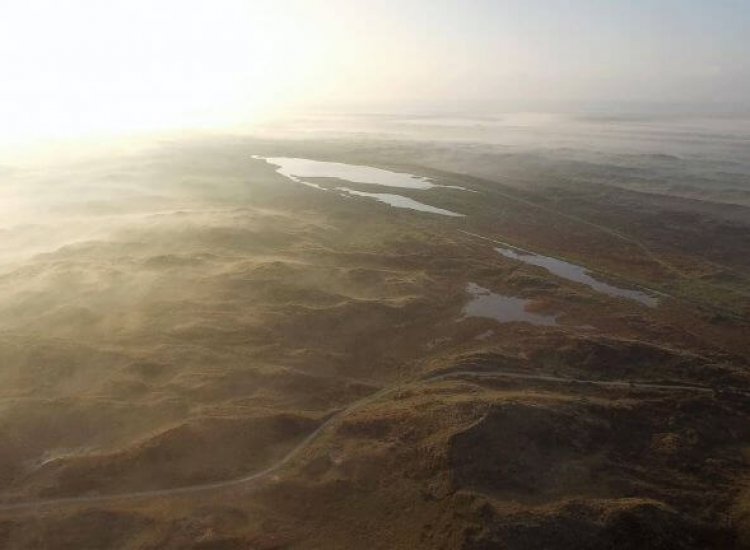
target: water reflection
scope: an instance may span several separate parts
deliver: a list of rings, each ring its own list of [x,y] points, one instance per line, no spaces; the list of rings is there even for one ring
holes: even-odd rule
[[[253,156],[255,160],[263,160],[277,168],[277,172],[295,182],[324,191],[330,190],[317,183],[305,180],[308,178],[332,178],[357,183],[369,184],[418,190],[426,190],[438,187],[466,190],[462,187],[433,184],[429,179],[406,173],[399,173],[372,167],[342,163],[318,161],[306,159],[281,157],[268,158]],[[428,205],[404,196],[388,193],[373,193],[358,191],[345,187],[335,188],[344,196],[360,196],[374,199],[390,206],[453,217],[464,217],[462,214]]]
[[[586,285],[594,290],[611,296],[624,298],[636,301],[650,307],[658,306],[658,298],[642,291],[617,287],[594,278],[588,270],[581,266],[554,258],[541,255],[515,248],[497,247],[496,250],[503,256],[545,269],[549,272],[557,276]]]
[[[525,322],[541,326],[553,326],[558,324],[555,315],[540,314],[527,311],[530,300],[495,293],[474,283],[469,283],[466,288],[472,299],[464,306],[464,314],[469,317],[480,317],[494,319],[502,323],[511,322]]]
[[[338,189],[352,195],[368,197],[397,208],[402,208],[437,214],[454,217],[462,217],[465,215],[424,204],[410,198],[394,194],[376,193],[370,193],[357,191],[350,189],[341,187],[336,189]]]
[[[426,190],[438,187],[466,190],[462,187],[433,184],[428,178],[405,173],[394,172],[374,167],[334,162],[320,161],[298,158],[279,157],[267,158],[254,156],[255,159],[261,159],[277,167],[277,172],[286,177],[295,181],[312,178],[333,178],[356,183],[377,185],[409,189]]]

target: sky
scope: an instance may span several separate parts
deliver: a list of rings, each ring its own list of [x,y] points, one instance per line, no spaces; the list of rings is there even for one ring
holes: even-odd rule
[[[99,0],[3,0],[0,4],[0,142],[187,127],[196,128],[249,124],[294,109],[321,109],[331,111],[468,111],[644,108],[666,109],[747,110],[750,93],[750,2],[741,0]]]

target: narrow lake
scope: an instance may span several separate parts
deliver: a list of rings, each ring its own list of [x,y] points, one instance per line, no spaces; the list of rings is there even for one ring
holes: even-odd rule
[[[569,262],[519,249],[506,247],[496,247],[496,251],[505,257],[543,268],[552,274],[566,279],[586,285],[598,292],[608,295],[627,299],[639,302],[649,307],[655,307],[659,304],[657,297],[642,291],[618,287],[594,278],[589,270],[581,266]]]
[[[400,195],[381,193],[370,193],[357,191],[346,188],[336,188],[348,194],[359,196],[369,197],[394,207],[410,209],[425,212],[455,217],[463,217],[463,214],[459,214],[451,211],[431,206]]]
[[[266,157],[252,156],[256,160],[262,160],[275,167],[277,172],[292,181],[324,191],[331,190],[309,179],[326,178],[338,179],[346,182],[423,191],[438,188],[465,190],[461,187],[435,184],[428,178],[368,166],[286,157]],[[335,190],[346,196],[357,196],[372,199],[396,208],[400,208],[453,217],[462,217],[462,214],[432,206],[407,197],[390,193],[373,193],[354,190],[346,187],[336,187]]]

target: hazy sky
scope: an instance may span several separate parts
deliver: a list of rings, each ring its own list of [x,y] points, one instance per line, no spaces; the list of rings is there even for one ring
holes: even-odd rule
[[[750,96],[750,2],[741,0],[91,0],[5,0],[0,3],[0,139],[248,122],[269,113],[312,106],[330,109],[386,110],[395,108],[462,109],[509,106],[527,109],[559,108],[569,106],[658,104],[727,109],[745,106]]]

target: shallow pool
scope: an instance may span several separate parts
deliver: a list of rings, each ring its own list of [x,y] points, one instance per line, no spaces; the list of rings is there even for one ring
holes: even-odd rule
[[[465,289],[471,298],[464,308],[464,314],[468,317],[480,317],[494,319],[502,323],[513,322],[525,322],[540,326],[554,326],[558,324],[556,315],[541,314],[527,311],[530,300],[495,293],[474,283],[469,283]]]

